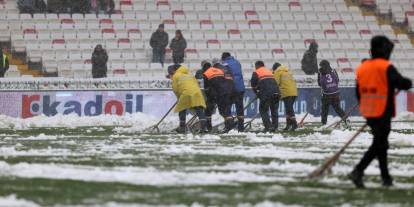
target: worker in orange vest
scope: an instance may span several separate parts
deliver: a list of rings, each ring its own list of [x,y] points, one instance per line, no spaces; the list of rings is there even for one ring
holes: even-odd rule
[[[412,86],[412,81],[402,76],[392,64],[389,60],[393,49],[394,45],[386,36],[374,36],[371,41],[371,59],[364,61],[358,68],[356,72],[357,85],[356,90],[357,95],[360,105],[360,113],[367,119],[367,123],[371,130],[374,137],[372,144],[359,162],[349,176],[357,188],[364,188],[364,184],[363,180],[364,172],[373,159],[377,158],[379,162],[379,166],[384,187],[388,187],[394,185],[388,170],[387,157],[387,151],[389,147],[388,136],[391,130],[391,119],[395,114],[395,95],[396,89],[401,90],[409,90]]]
[[[267,69],[263,61],[256,61],[255,66],[256,70],[253,72],[251,80],[251,86],[258,97],[260,101],[259,109],[265,129],[263,130],[266,132],[275,132],[278,128],[278,112],[280,95],[279,88],[271,70]],[[272,117],[272,122],[270,122],[269,113],[269,109]]]
[[[231,114],[231,106],[232,102],[231,100],[231,96],[233,92],[233,82],[231,78],[225,72],[221,67],[219,63],[215,63],[212,67],[210,63],[206,62],[204,63],[203,68],[209,67],[203,74],[205,94],[207,95],[207,106],[205,112],[207,119],[207,130],[210,131],[212,130],[212,121],[211,119],[217,104],[220,115],[224,118],[225,122],[225,128],[223,132],[224,134],[231,130],[234,126],[234,122],[233,118]]]

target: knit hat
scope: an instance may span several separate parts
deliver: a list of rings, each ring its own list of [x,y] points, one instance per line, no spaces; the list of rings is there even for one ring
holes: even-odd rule
[[[159,24],[158,28],[160,29],[164,29],[164,24]]]
[[[168,73],[166,77],[169,78],[170,78],[174,75],[175,71],[182,65],[176,64],[168,66],[168,70],[167,68]]]

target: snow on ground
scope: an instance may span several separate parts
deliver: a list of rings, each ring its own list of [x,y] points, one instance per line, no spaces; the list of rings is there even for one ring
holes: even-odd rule
[[[37,207],[40,206],[31,201],[28,201],[24,199],[20,199],[16,198],[16,195],[12,195],[14,194],[4,197],[0,197],[0,206],[9,207]]]
[[[162,193],[164,189],[179,188],[197,188],[196,192],[214,200],[222,197],[239,199],[245,196],[238,192],[230,196],[215,194],[208,190],[208,186],[224,186],[230,188],[240,186],[246,184],[265,185],[272,182],[271,190],[265,190],[269,197],[260,198],[257,202],[237,202],[238,206],[307,206],[298,201],[292,205],[268,199],[275,195],[282,196],[290,195],[293,191],[300,194],[310,194],[338,196],[345,195],[352,185],[345,177],[359,160],[372,141],[372,135],[367,132],[362,132],[341,157],[339,161],[332,169],[332,173],[312,186],[301,186],[305,181],[309,182],[306,176],[343,146],[346,141],[356,133],[356,126],[353,130],[311,131],[311,127],[304,129],[297,134],[289,133],[239,133],[235,131],[222,135],[186,135],[130,133],[141,132],[159,120],[139,113],[123,117],[106,115],[95,117],[62,116],[50,117],[39,116],[28,119],[16,119],[8,117],[0,117],[0,155],[0,180],[39,179],[66,182],[82,182],[88,185],[97,185],[110,184],[114,186],[127,185],[134,188],[153,187]],[[412,160],[414,153],[413,125],[409,123],[396,123],[400,129],[410,130],[411,135],[401,131],[393,131],[390,135],[390,172],[396,177],[394,189],[401,191],[414,189],[414,183],[410,182],[414,176],[414,164]],[[0,207],[4,202],[10,206],[35,206],[44,204],[20,196],[17,192],[3,189],[0,185]],[[164,131],[173,129],[178,122],[176,116],[169,116],[160,128]],[[373,162],[366,172],[367,176],[379,177],[378,163]],[[95,206],[135,206],[109,199]],[[367,181],[367,186],[380,190],[380,183],[372,178]],[[333,206],[353,206],[352,200],[336,200],[342,204]],[[396,120],[411,120],[411,114],[404,114]],[[168,206],[180,206],[182,201],[162,203]],[[63,127],[69,131],[61,133],[49,127]],[[48,127],[32,134],[32,127]],[[309,122],[319,121],[319,118],[309,116]],[[91,200],[100,198],[84,198],[77,203]],[[354,123],[363,119],[353,116]],[[387,204],[386,200],[380,200],[378,205]],[[286,186],[294,185],[290,191],[286,191]],[[45,184],[38,189],[46,189],[50,187]],[[220,117],[215,117],[215,123],[221,122]],[[161,193],[153,196],[162,200]],[[201,206],[196,200],[192,205]],[[88,128],[81,130],[77,128],[84,126]],[[365,204],[363,200],[358,200],[360,204]],[[232,200],[226,204],[234,205]],[[330,118],[332,124],[336,119]],[[107,197],[110,193],[100,195]],[[17,131],[6,131],[11,128]],[[94,206],[92,201],[88,206]],[[106,131],[105,126],[111,128]],[[395,201],[388,204],[395,205]],[[258,195],[248,195],[254,197]]]

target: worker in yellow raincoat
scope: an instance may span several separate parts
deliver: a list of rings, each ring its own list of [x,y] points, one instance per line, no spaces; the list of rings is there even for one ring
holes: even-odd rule
[[[179,64],[175,64],[168,67],[168,76],[172,81],[172,87],[175,94],[178,100],[176,105],[175,112],[179,113],[180,126],[176,129],[178,133],[185,133],[187,130],[186,123],[186,119],[187,109],[193,110],[198,117],[200,122],[200,132],[205,134],[206,130],[206,118],[204,113],[204,109],[206,108],[205,100],[198,83],[194,76],[190,74],[187,68]]]
[[[298,127],[297,122],[295,116],[294,107],[293,107],[297,97],[298,93],[296,82],[292,74],[287,67],[276,62],[272,67],[273,71],[274,77],[279,87],[281,93],[281,97],[285,107],[286,125],[285,131],[290,130],[294,131]]]

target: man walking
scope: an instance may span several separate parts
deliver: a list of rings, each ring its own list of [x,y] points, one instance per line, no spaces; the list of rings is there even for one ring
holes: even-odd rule
[[[162,66],[164,66],[165,54],[166,47],[168,46],[169,37],[168,36],[168,32],[167,34],[164,30],[164,24],[160,24],[157,30],[152,35],[150,41],[150,45],[153,49],[153,53],[152,60],[153,63],[161,63]]]
[[[294,131],[297,127],[297,122],[295,116],[294,107],[293,107],[297,97],[298,93],[295,79],[294,79],[292,74],[287,67],[276,62],[272,67],[273,71],[274,77],[279,87],[282,99],[284,103],[285,108],[286,124],[285,131],[289,130]]]
[[[238,131],[240,132],[244,131],[244,102],[243,104],[245,90],[244,79],[243,77],[241,65],[239,61],[233,57],[230,53],[226,52],[224,52],[221,59],[222,59],[223,64],[229,69],[232,75],[234,83],[234,89],[232,97],[232,104],[235,104],[238,123]]]
[[[339,115],[347,126],[349,121],[348,121],[345,113],[340,106],[339,78],[337,72],[331,68],[330,63],[326,60],[322,60],[320,63],[320,67],[318,77],[318,83],[321,88],[322,92],[322,101],[321,99],[322,104],[321,109],[321,121],[323,125],[327,125],[327,119],[329,111],[329,106],[333,105],[332,106],[337,114]]]
[[[265,129],[263,130],[266,132],[273,132],[277,130],[278,126],[278,117],[279,95],[279,89],[273,75],[272,71],[268,70],[264,65],[263,61],[258,61],[254,64],[256,69],[253,73],[251,79],[251,86],[259,98],[260,102],[259,109]],[[269,109],[272,117],[272,122],[270,122],[269,113]]]
[[[401,90],[407,90],[411,88],[412,84],[411,80],[401,76],[401,75],[389,60],[393,49],[394,45],[386,36],[374,36],[371,41],[371,53],[372,59],[364,61],[358,68],[356,73],[357,81],[356,93],[360,104],[360,113],[367,119],[367,123],[370,128],[374,138],[372,144],[359,162],[349,176],[357,188],[364,188],[363,178],[365,170],[374,158],[378,158],[383,186],[388,187],[394,185],[388,170],[387,151],[389,147],[388,136],[391,129],[391,119],[395,114],[395,105],[394,100],[396,89]]]

